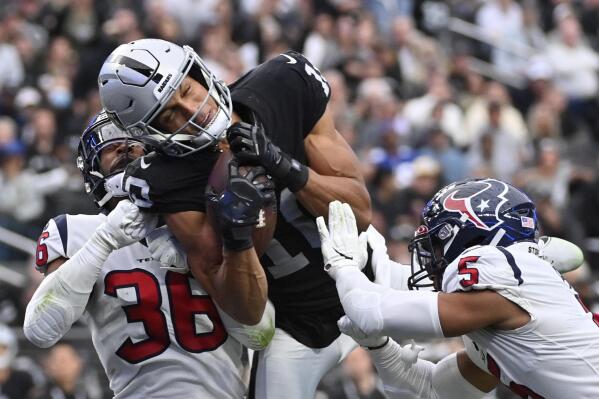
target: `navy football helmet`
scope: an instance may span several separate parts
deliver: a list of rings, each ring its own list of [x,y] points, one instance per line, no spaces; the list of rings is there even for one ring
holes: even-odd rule
[[[444,269],[467,248],[479,245],[507,246],[520,241],[534,241],[538,227],[535,205],[527,195],[510,184],[494,179],[469,179],[448,185],[437,192],[424,208],[422,212],[423,224],[417,230],[409,245],[412,256],[412,274],[408,281],[409,289],[416,289],[431,286],[440,291]]]
[[[127,155],[121,159],[116,168],[108,172],[103,171],[101,167],[101,152],[109,146],[124,143],[128,147],[134,145],[141,146],[145,150],[146,146],[140,140],[133,138],[124,130],[116,126],[108,117],[105,112],[100,112],[90,123],[81,136],[78,148],[77,166],[83,175],[86,193],[90,195],[97,206],[105,213],[110,211],[107,206],[110,199],[127,197],[128,195],[121,187],[122,173],[128,163],[132,161]]]

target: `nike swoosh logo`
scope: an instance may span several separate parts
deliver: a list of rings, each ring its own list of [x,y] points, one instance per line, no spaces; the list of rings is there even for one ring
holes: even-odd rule
[[[296,64],[297,62],[297,60],[290,56],[286,54],[279,54],[285,57],[290,61],[286,62],[288,64]]]
[[[141,163],[141,167],[142,169],[146,169],[152,164],[150,163],[145,163],[145,157],[142,157],[141,160],[140,165]]]
[[[335,248],[333,248],[335,252],[346,259],[351,260],[353,260],[353,257],[348,256],[340,252]]]

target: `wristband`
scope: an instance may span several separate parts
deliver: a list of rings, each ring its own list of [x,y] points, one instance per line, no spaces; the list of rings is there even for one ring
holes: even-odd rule
[[[383,343],[377,346],[372,347],[368,346],[367,349],[371,350],[375,350],[380,349],[387,345],[389,342],[389,337],[388,335]]]
[[[252,224],[251,226],[235,227],[222,230],[221,235],[223,239],[223,246],[226,251],[235,252],[240,252],[247,249],[253,247],[253,243],[251,234],[254,227]]]
[[[281,157],[273,173],[274,177],[283,182],[292,192],[296,192],[302,189],[307,183],[309,176],[309,169],[298,161],[286,154],[282,152],[280,152]]]

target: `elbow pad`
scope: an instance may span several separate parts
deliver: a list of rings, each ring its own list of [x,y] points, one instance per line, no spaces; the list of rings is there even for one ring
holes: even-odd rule
[[[35,345],[42,348],[47,348],[53,345],[63,337],[69,330],[75,321],[75,311],[68,301],[60,300],[58,296],[54,295],[52,290],[37,298],[33,299],[27,306],[24,324],[23,328],[24,334],[29,341]]]
[[[270,301],[267,301],[265,309],[260,322],[254,325],[245,325],[237,322],[220,309],[219,312],[222,321],[230,335],[242,344],[250,349],[257,351],[265,348],[269,344],[273,337],[275,332],[275,311],[273,306]]]

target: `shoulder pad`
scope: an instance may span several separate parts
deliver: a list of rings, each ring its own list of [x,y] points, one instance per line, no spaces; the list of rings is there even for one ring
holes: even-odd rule
[[[491,246],[479,246],[465,251],[446,268],[443,278],[442,291],[447,292],[464,291],[490,289],[497,290],[517,287],[523,283],[522,274],[520,269],[511,253],[504,248]]]
[[[35,266],[38,271],[42,273],[46,273],[48,264],[57,259],[62,258],[70,258],[81,248],[94,232],[98,225],[102,223],[105,218],[105,215],[72,215],[62,214],[49,220],[39,237],[37,244],[35,258]]]

